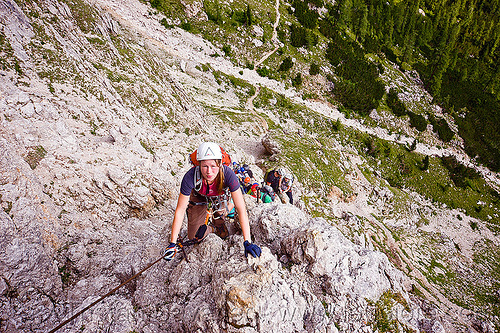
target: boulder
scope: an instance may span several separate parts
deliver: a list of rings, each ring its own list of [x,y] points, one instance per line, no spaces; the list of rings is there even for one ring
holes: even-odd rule
[[[347,294],[368,299],[375,301],[387,290],[391,289],[406,295],[403,282],[403,274],[392,266],[385,254],[364,248],[351,242],[335,227],[322,218],[312,219],[306,224],[292,231],[282,242],[284,254],[289,256],[294,263],[306,266],[307,271],[315,277],[328,279],[329,293],[336,295],[343,295]]]
[[[261,142],[265,149],[266,149],[267,153],[271,155],[270,160],[275,160],[277,154],[278,156],[281,152],[281,148],[279,143],[274,139],[273,140],[272,133],[270,132],[263,137]]]
[[[242,236],[232,235],[228,243],[213,234],[210,235],[189,253],[189,262],[183,261],[175,267],[169,277],[169,294],[189,301],[184,302],[180,313],[169,318],[169,325],[180,331],[187,328],[194,331],[198,329],[213,332],[224,330],[230,332],[235,332],[244,327],[250,332],[301,332],[310,331],[325,332],[328,320],[320,301],[299,283],[293,282],[269,249],[264,247],[260,258],[244,258],[243,253]]]

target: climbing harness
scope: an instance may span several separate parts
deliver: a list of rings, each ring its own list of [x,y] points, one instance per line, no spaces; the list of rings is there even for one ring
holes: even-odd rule
[[[197,195],[203,197],[204,201],[196,202],[198,201],[189,201],[190,204],[197,206],[206,205],[207,207],[207,215],[205,225],[208,225],[210,219],[210,222],[217,213],[225,222],[225,216],[224,212],[229,213],[228,203],[230,195],[229,192],[229,188],[226,188],[224,193],[220,195],[216,196],[207,196],[202,194],[198,192]]]
[[[229,219],[234,219],[236,213],[235,209],[229,210],[228,204],[229,198],[229,188],[227,188],[224,193],[218,196],[205,196],[201,195],[205,201],[190,201],[190,205],[201,206],[205,206],[205,222],[201,225],[206,227],[205,228],[211,227],[214,233],[221,238],[225,239],[229,234],[226,223]],[[219,221],[222,220],[222,223],[215,221]],[[199,196],[198,199],[202,199]]]
[[[50,329],[49,333],[53,333],[61,328],[86,311],[112,294],[122,287],[136,278],[148,269],[163,259],[164,255],[153,262],[149,264],[140,271],[121,284],[110,291],[78,312],[68,319],[65,320],[51,330]],[[180,241],[175,245],[179,246],[187,262],[189,262],[187,255],[184,248],[193,245],[198,244],[202,239],[206,229],[206,225],[204,229],[200,227],[196,234],[195,238],[191,240],[184,241]]]

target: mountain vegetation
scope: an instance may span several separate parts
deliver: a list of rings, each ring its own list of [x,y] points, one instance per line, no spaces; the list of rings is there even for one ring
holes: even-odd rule
[[[331,93],[333,98],[345,107],[363,115],[381,104],[384,94],[381,83],[376,81],[378,65],[366,58],[371,54],[382,55],[398,65],[404,70],[416,70],[434,99],[456,122],[468,153],[493,170],[500,171],[500,130],[499,126],[500,90],[499,48],[500,44],[500,5],[498,1],[487,2],[474,0],[451,1],[340,0],[331,4],[321,0],[313,1],[294,0],[288,4],[291,24],[287,26],[280,25],[280,39],[283,45],[278,54],[284,55],[296,53],[290,47],[310,49],[318,45],[318,40],[327,41],[328,49],[320,57],[324,63],[327,59],[333,67],[335,85]],[[243,7],[237,3],[227,5],[217,1],[204,0],[204,8],[209,22],[201,22],[195,18],[168,14],[182,12],[182,4],[171,0],[153,0],[151,5],[172,17],[188,22],[190,28],[210,39],[217,38],[211,32],[215,25],[223,28],[222,33],[228,36],[239,26],[249,26],[255,23],[264,26],[270,26],[268,17],[256,13],[252,21],[252,6]],[[408,114],[413,125],[422,132],[431,114],[413,109]],[[438,132],[446,142],[450,140],[449,130],[444,129],[441,122]],[[284,77],[278,73],[265,73],[272,78]],[[394,110],[395,114],[402,116],[400,110]],[[229,44],[232,39],[223,37]],[[262,39],[269,38],[269,31]],[[259,5],[259,12],[265,9]],[[273,14],[267,9],[268,16]],[[253,10],[257,11],[257,2]],[[180,25],[186,27],[186,22]]]

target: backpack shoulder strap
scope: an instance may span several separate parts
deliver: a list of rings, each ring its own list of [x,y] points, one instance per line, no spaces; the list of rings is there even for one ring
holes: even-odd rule
[[[199,193],[201,189],[202,185],[202,178],[200,169],[199,165],[195,167],[194,176],[194,187],[195,191]]]

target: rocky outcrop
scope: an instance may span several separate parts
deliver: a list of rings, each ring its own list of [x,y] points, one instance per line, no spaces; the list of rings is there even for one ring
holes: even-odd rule
[[[0,201],[3,208],[0,212],[0,285],[1,327],[31,330],[41,327],[46,320],[54,315],[55,311],[54,300],[61,296],[62,290],[62,285],[55,259],[56,251],[60,246],[62,239],[61,229],[57,217],[58,211],[50,198],[42,190],[42,185],[33,173],[27,162],[22,159],[16,152],[16,145],[0,136]]]
[[[222,331],[235,332],[242,328],[248,332],[266,331],[279,332],[302,331],[307,325],[312,332],[313,326],[326,328],[326,317],[323,309],[321,318],[314,318],[314,311],[322,308],[321,303],[298,284],[289,279],[274,255],[265,247],[260,259],[249,258],[248,263],[243,256],[242,236],[233,236],[228,243],[215,236],[210,236],[207,240],[198,246],[189,254],[190,262],[183,262],[173,269],[169,277],[169,290],[171,295],[175,295],[181,299],[190,299],[185,303],[181,314],[169,320],[169,325],[179,331],[190,329],[201,329],[213,332]],[[311,318],[308,322],[304,318]]]
[[[269,160],[274,161],[277,159],[277,154],[278,156],[281,152],[281,148],[279,143],[274,139],[273,138],[273,133],[269,131],[262,139],[262,144],[266,150],[268,154],[270,154]]]

